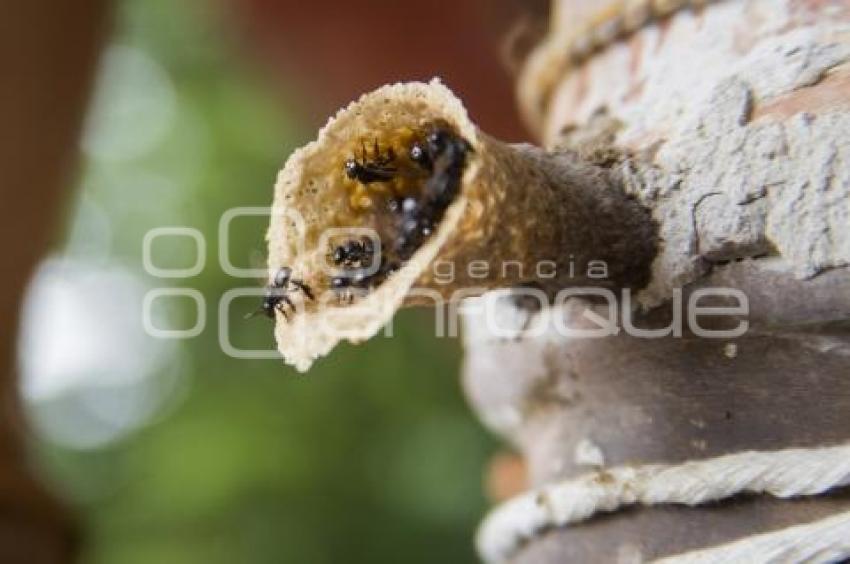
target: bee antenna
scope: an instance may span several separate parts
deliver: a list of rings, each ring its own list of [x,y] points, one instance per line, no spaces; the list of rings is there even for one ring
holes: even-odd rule
[[[263,309],[262,308],[258,308],[258,309],[252,312],[246,313],[243,317],[244,320],[248,320],[253,318],[262,313],[263,313]]]

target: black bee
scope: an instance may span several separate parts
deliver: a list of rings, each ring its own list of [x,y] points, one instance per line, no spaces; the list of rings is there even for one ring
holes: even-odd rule
[[[284,306],[287,305],[295,312],[295,306],[287,294],[288,292],[296,289],[302,291],[308,299],[314,300],[314,296],[309,286],[301,281],[290,277],[292,272],[289,267],[282,267],[276,272],[273,282],[266,287],[266,291],[259,309],[245,317],[252,317],[261,313],[272,319],[275,317],[274,312],[279,310],[288,321],[289,317]]]
[[[408,215],[416,209],[420,205],[415,197],[402,197],[390,198],[387,202],[387,210],[394,214],[403,213]]]
[[[350,303],[353,301],[355,294],[362,294],[373,285],[373,277],[367,276],[365,271],[359,269],[351,276],[336,276],[332,278],[330,283],[331,289],[336,293],[340,303]]]
[[[370,160],[365,144],[361,142],[362,154],[359,161],[356,154],[351,158],[345,161],[344,166],[345,172],[348,177],[365,185],[376,182],[386,182],[392,180],[398,174],[398,169],[394,164],[396,157],[391,147],[387,149],[386,153],[382,154],[379,147],[377,139],[374,140],[372,160]]]
[[[394,197],[387,200],[386,209],[396,216],[397,236],[386,255],[382,249],[378,270],[369,274],[365,267],[372,261],[375,251],[372,241],[365,238],[348,241],[332,250],[330,257],[334,264],[345,268],[331,277],[330,287],[338,295],[340,303],[351,303],[356,295],[378,286],[401,267],[434,231],[448,207],[457,195],[468,154],[473,150],[468,142],[459,136],[446,124],[433,124],[422,138],[413,142],[408,150],[408,158],[417,166],[397,169],[394,152],[390,148],[385,155],[381,155],[376,139],[372,152],[373,159],[369,162],[366,147],[362,147],[362,158],[359,162],[356,157],[347,161],[345,165],[348,176],[364,184],[392,179],[398,176],[408,176],[425,180],[420,197]]]
[[[398,238],[395,243],[395,251],[406,261],[433,232],[435,227],[441,220],[447,208],[456,197],[460,187],[460,183],[468,154],[472,149],[466,140],[458,136],[450,128],[436,124],[426,135],[423,141],[415,141],[409,150],[409,158],[430,174],[425,183],[421,199],[408,198],[395,206],[401,213]]]
[[[414,141],[409,150],[409,158],[427,172],[434,172],[436,168],[462,169],[464,167],[466,154],[472,150],[467,141],[457,135],[445,125],[434,125],[426,135],[424,141]],[[443,163],[437,163],[437,159],[442,159]]]
[[[372,272],[372,268],[365,268],[362,262],[356,269],[339,272],[330,280],[330,287],[336,293],[340,303],[351,303],[356,295],[362,295],[371,289],[380,285],[391,275],[401,268],[401,264],[396,260],[392,260],[382,252],[378,268]],[[372,260],[373,255],[369,257],[368,262]],[[361,242],[365,243],[366,238]]]
[[[404,215],[401,224],[398,237],[395,242],[395,249],[399,256],[406,261],[421,244],[424,240],[432,234],[434,227],[434,218],[429,212],[418,209],[415,211]]]
[[[433,162],[430,155],[430,151],[426,147],[426,145],[419,141],[415,141],[411,146],[409,150],[409,156],[410,160],[418,164],[423,169],[430,172],[433,168]]]
[[[368,265],[371,261],[375,252],[373,240],[365,236],[358,240],[352,239],[336,247],[331,254],[331,258],[334,264],[338,266],[353,267],[360,267]]]

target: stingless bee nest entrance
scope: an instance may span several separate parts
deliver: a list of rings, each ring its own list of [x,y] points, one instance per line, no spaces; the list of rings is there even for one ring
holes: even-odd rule
[[[623,195],[600,196],[600,186],[608,182],[600,171],[568,154],[550,154],[530,145],[506,145],[482,133],[471,123],[460,101],[436,79],[428,83],[407,83],[382,87],[339,111],[320,132],[317,139],[292,154],[277,179],[268,235],[270,284],[263,309],[276,319],[276,340],[285,361],[305,371],[317,357],[327,354],[341,339],[357,342],[373,337],[402,305],[430,301],[411,288],[423,289],[440,299],[462,288],[471,296],[493,288],[540,282],[534,273],[542,260],[551,263],[545,284],[563,284],[563,274],[591,261],[599,245],[631,253],[630,261],[646,259],[646,255],[623,243],[621,230],[634,227],[632,205]],[[452,278],[439,277],[434,265],[451,266]],[[609,235],[592,228],[614,222],[617,226]],[[516,263],[520,268],[506,273],[503,263]],[[468,265],[478,263],[474,273]]]
[[[477,134],[457,99],[440,83],[388,86],[365,96],[337,114],[320,132],[318,139],[292,154],[278,178],[268,238],[271,300],[266,309],[278,318],[276,337],[285,360],[303,370],[343,338],[358,341],[372,336],[402,303],[406,292],[419,276],[410,267],[414,254],[429,242],[432,256],[443,237],[436,236],[444,220],[455,224],[459,212],[447,213],[457,198],[464,174],[473,169]],[[286,269],[288,283],[280,284],[280,269]]]

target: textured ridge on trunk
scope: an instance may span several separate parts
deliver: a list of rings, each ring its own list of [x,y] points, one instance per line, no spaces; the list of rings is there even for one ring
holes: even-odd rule
[[[609,151],[629,155],[622,168],[629,190],[654,213],[662,242],[649,286],[634,299],[642,307],[633,321],[638,328],[668,327],[680,292],[684,303],[700,289],[722,286],[742,291],[750,311],[725,323],[748,322],[747,333],[731,339],[706,339],[685,327],[682,337],[638,338],[623,331],[603,339],[568,338],[551,331],[533,335],[535,313],[505,311],[504,319],[516,319],[513,338],[494,335],[474,311],[466,317],[465,388],[482,421],[511,441],[526,459],[530,488],[580,475],[599,467],[684,462],[744,451],[826,446],[850,443],[850,142],[850,1],[722,0],[651,22],[621,41],[616,41],[544,84],[521,84],[521,93],[545,87],[548,104],[538,123],[544,146],[570,148],[593,156]],[[628,509],[565,528],[551,528],[527,543],[515,557],[518,562],[643,561],[712,546],[806,522],[850,509],[846,491],[788,502],[754,495],[697,508],[663,506]],[[588,2],[557,1],[551,35],[564,33],[566,14],[593,14]],[[586,306],[577,302],[548,313],[578,323]],[[592,445],[595,463],[588,465],[587,446]]]

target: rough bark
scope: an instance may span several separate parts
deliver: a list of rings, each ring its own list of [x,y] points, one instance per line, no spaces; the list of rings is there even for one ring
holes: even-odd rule
[[[577,340],[550,333],[535,337],[528,334],[534,313],[517,316],[514,339],[497,338],[473,315],[467,317],[465,386],[483,421],[510,440],[526,458],[531,487],[591,471],[580,450],[590,443],[605,466],[678,462],[743,451],[842,444],[850,440],[850,128],[850,1],[726,0],[651,23],[563,73],[549,94],[539,133],[546,146],[577,148],[592,157],[608,151],[621,156],[610,163],[621,171],[628,189],[653,211],[663,243],[649,287],[636,297],[644,308],[635,324],[640,327],[665,327],[670,322],[672,301],[679,288],[686,297],[698,288],[723,286],[741,289],[749,299],[749,332],[733,340],[704,339],[685,332],[683,338],[643,339],[622,334],[603,339]],[[788,502],[754,495],[699,508],[640,507],[541,534],[518,553],[517,562],[640,561],[684,552],[800,523],[850,508],[845,491],[828,496]],[[563,0],[555,13],[561,27],[570,8],[585,3]],[[557,314],[578,319],[581,311],[568,308]]]

